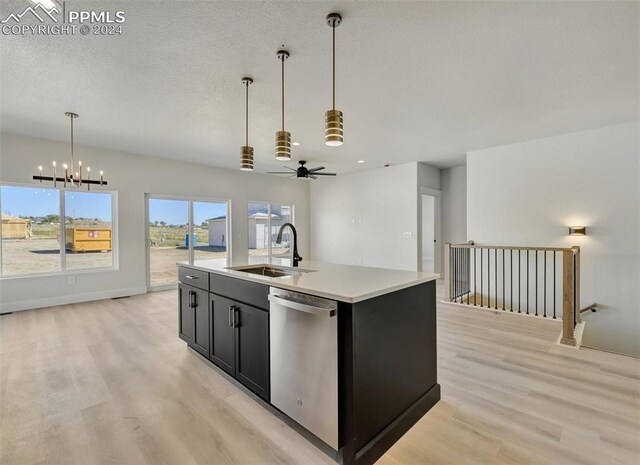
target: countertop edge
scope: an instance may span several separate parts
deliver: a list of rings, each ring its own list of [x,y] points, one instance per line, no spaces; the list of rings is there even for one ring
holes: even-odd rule
[[[271,278],[264,278],[235,270],[217,269],[177,262],[177,266],[180,266],[223,276],[235,278],[279,288],[299,292],[352,304],[364,301],[387,294],[436,280],[441,276],[437,273],[434,273],[430,276],[383,288],[368,293],[355,296],[345,296],[289,284],[284,282],[273,282]]]

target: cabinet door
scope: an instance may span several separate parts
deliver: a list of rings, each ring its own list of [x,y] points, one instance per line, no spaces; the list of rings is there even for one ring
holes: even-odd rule
[[[194,295],[192,295],[195,315],[194,318],[195,324],[194,339],[192,347],[202,355],[209,358],[210,338],[210,329],[211,331],[208,291],[193,288]]]
[[[235,377],[235,349],[233,319],[233,314],[235,307],[232,300],[213,294],[209,294],[211,321],[211,341],[210,360],[231,375]]]
[[[181,284],[179,286],[179,337],[189,344],[193,343],[195,336],[195,312],[192,306],[193,304],[195,290],[189,286]]]
[[[269,312],[244,304],[238,304],[235,314],[236,338],[236,379],[264,399],[269,401]]]

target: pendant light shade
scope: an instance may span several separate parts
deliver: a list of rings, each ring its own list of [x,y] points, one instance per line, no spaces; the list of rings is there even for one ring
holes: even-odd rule
[[[282,129],[276,132],[275,147],[275,159],[282,161],[287,161],[291,159],[291,133],[285,130],[285,85],[284,62],[289,59],[289,53],[285,50],[279,50],[277,53],[278,60],[281,60],[281,80],[282,102]]]
[[[342,18],[340,14],[336,13],[330,13],[326,19],[328,24],[332,29],[332,91],[333,101],[332,109],[325,112],[325,144],[328,146],[341,146],[343,143],[343,113],[335,108],[335,29],[342,23]]]
[[[249,146],[248,139],[248,108],[249,110],[248,101],[248,91],[249,85],[253,83],[252,78],[244,77],[241,82],[245,85],[246,90],[245,95],[245,145],[241,146],[241,150],[240,169],[243,171],[253,171],[253,147]]]

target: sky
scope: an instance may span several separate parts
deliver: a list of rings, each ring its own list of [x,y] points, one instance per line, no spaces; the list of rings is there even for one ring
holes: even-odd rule
[[[111,194],[98,192],[60,191],[55,189],[2,186],[0,190],[0,204],[3,214],[18,217],[40,217],[52,214],[59,214],[59,192],[63,192],[65,196],[66,216],[81,218],[97,218],[103,221],[111,221]],[[149,199],[149,217],[151,222],[158,221],[163,221],[169,224],[188,224],[188,201],[179,200]],[[227,204],[223,202],[194,202],[194,224],[199,225],[204,221],[208,219],[226,215]],[[266,205],[251,204],[255,209],[264,210]],[[274,213],[278,213],[277,209],[274,205]]]
[[[187,224],[188,220],[188,208],[189,202],[180,200],[149,199],[149,216],[150,222],[160,221],[164,221],[168,224]],[[205,220],[224,215],[226,215],[227,203],[199,202],[194,202],[194,225],[200,225]]]
[[[65,196],[66,216],[81,218],[97,218],[104,221],[111,221],[111,194],[94,192],[60,191],[55,189],[2,186],[0,190],[0,203],[3,214],[18,217],[45,216],[51,214],[59,214],[59,192],[63,192]]]

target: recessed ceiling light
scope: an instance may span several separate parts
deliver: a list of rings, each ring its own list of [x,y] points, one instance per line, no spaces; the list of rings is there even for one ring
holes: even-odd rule
[[[292,145],[295,146],[299,146],[302,144],[299,142],[293,142]]]
[[[365,160],[358,160],[358,163],[361,164],[365,163]]]

